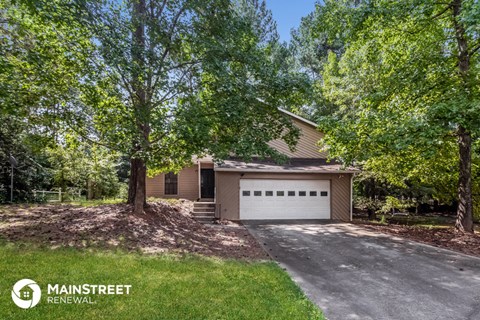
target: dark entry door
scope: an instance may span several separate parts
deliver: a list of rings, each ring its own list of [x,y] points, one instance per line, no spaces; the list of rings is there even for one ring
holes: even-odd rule
[[[215,188],[214,170],[212,169],[201,169],[201,198],[214,198],[214,186]]]

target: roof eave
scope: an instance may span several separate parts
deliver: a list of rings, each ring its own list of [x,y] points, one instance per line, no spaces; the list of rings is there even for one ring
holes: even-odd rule
[[[360,171],[356,170],[298,170],[292,169],[292,170],[270,169],[253,169],[231,168],[221,168],[217,167],[213,169],[216,171],[225,172],[242,172],[265,173],[319,173],[344,173],[342,174],[351,173],[357,173]]]
[[[312,126],[316,128],[319,126],[315,123],[302,117],[281,108],[278,108],[278,110],[296,119]]]

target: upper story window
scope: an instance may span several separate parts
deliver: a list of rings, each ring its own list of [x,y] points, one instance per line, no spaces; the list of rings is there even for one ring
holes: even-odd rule
[[[172,172],[170,172],[165,174],[165,195],[177,195],[178,193],[178,175]]]

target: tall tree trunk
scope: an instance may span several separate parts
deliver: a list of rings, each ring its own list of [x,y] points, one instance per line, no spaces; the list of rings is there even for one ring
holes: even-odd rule
[[[129,179],[128,194],[128,198],[127,203],[132,205],[134,204],[136,191],[137,177],[138,159],[134,158],[130,159],[130,170]]]
[[[143,161],[139,159],[136,169],[137,173],[136,186],[136,190],[134,202],[134,213],[142,213],[146,203],[146,166]]]
[[[460,231],[473,233],[473,216],[472,193],[472,186],[471,169],[472,155],[471,153],[472,141],[470,133],[463,125],[459,125],[457,132],[459,151],[459,174],[458,197],[458,202],[456,228]],[[462,0],[453,0],[451,4],[456,38],[458,50],[458,66],[463,82],[465,91],[469,94],[469,89],[470,55],[468,49],[468,44],[465,29],[461,21],[460,16],[462,8]]]
[[[456,227],[460,231],[473,233],[473,214],[472,197],[471,162],[471,152],[472,140],[469,132],[468,132],[462,127],[460,127],[457,132],[458,136],[459,150],[459,176],[458,197],[459,201],[458,205]]]
[[[149,122],[149,107],[146,100],[145,75],[145,45],[146,47],[145,34],[146,4],[145,0],[135,0],[133,3],[132,22],[134,29],[132,35],[132,60],[133,64],[132,81],[132,86],[135,92],[134,101],[134,111],[137,130],[138,134],[134,149],[136,151],[145,151],[148,147],[148,143],[150,131]],[[131,167],[129,187],[129,202],[133,202],[134,208],[134,212],[138,214],[142,213],[146,202],[146,165],[144,159],[140,158],[131,159]],[[140,157],[144,156],[141,153]]]

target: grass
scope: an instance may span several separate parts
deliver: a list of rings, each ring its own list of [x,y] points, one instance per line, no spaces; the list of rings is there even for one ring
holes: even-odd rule
[[[104,205],[109,204],[113,204],[126,203],[125,199],[116,199],[112,198],[110,199],[89,200],[81,200],[65,202],[61,203],[63,204],[69,204],[73,205],[86,207]]]
[[[69,201],[59,202],[35,203],[24,203],[4,204],[0,204],[0,213],[7,213],[9,208],[12,206],[19,206],[26,209],[29,208],[46,205],[70,205],[86,207],[96,206],[110,204],[114,204],[125,203],[126,201],[125,199],[113,198],[107,198],[109,199],[89,200],[85,200],[85,199]]]
[[[116,198],[110,198],[94,200],[87,200],[83,198],[79,199],[70,201],[58,202],[49,202],[46,204],[53,205],[63,205],[61,204],[87,207],[112,204],[126,203],[126,199]],[[157,198],[149,197],[147,202],[163,202],[167,203],[171,205],[176,205],[180,203],[180,199],[170,198]],[[39,205],[43,205],[43,203],[22,203],[20,204],[14,204],[16,205],[20,205],[24,207],[33,207]],[[8,207],[10,205],[0,205],[0,209]]]
[[[245,262],[189,256],[183,257],[167,255],[151,256],[120,252],[82,251],[71,249],[52,249],[0,242],[0,319],[180,319],[324,319],[319,310],[307,299],[286,273],[273,262]],[[46,288],[48,284],[127,284],[132,286],[131,295],[103,295],[91,296],[96,304],[48,304]],[[22,278],[28,278],[37,282],[43,291],[40,303],[32,309],[20,309],[11,301],[10,292],[14,283]]]

